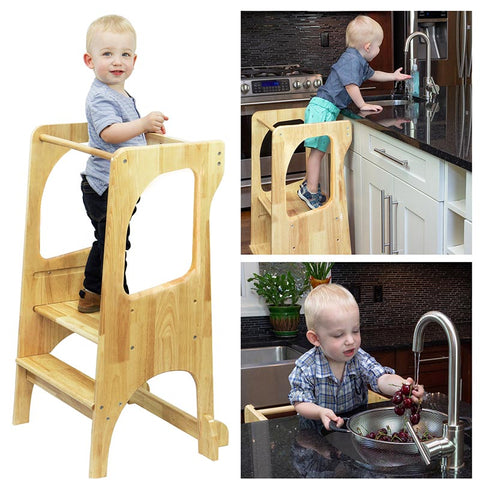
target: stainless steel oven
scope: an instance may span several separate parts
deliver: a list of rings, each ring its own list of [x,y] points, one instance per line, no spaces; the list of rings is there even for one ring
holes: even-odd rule
[[[241,207],[245,208],[250,206],[251,166],[251,117],[257,110],[272,110],[284,108],[291,108],[306,107],[309,101],[323,82],[321,74],[302,68],[298,65],[274,65],[259,67],[246,67],[241,69]],[[286,181],[293,181],[303,177],[305,173],[305,159],[303,143],[297,149],[290,162]],[[262,182],[265,186],[271,183],[271,138],[268,134],[261,149],[261,160]]]

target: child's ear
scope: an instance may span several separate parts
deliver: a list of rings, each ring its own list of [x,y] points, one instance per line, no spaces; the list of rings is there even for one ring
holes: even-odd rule
[[[309,330],[306,334],[308,341],[313,345],[317,347],[321,346],[317,335],[313,330]]]
[[[89,68],[92,69],[94,68],[93,61],[93,60],[90,54],[89,53],[85,53],[83,58],[84,60],[85,65]]]
[[[371,45],[371,42],[369,42],[364,45],[364,49],[366,52],[370,52],[369,51]]]

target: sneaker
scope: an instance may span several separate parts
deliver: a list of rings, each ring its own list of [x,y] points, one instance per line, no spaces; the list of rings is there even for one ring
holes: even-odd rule
[[[78,311],[82,313],[90,313],[99,312],[100,308],[101,295],[91,292],[87,290],[80,290],[79,293]]]
[[[300,186],[299,190],[297,191],[297,195],[308,205],[310,209],[314,209],[320,207],[326,200],[326,196],[321,193],[320,188],[320,183],[318,186],[318,193],[311,193],[307,188],[306,180],[304,180]]]

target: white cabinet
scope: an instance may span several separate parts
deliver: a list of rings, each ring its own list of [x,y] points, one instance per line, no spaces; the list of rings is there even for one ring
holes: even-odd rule
[[[438,254],[447,253],[447,245],[455,247],[448,253],[467,253],[470,238],[471,245],[471,218],[468,214],[471,198],[468,194],[468,172],[449,169],[447,178],[445,162],[440,159],[369,127],[356,120],[353,124],[353,140],[349,154],[350,174],[356,178],[347,182],[347,195],[349,199],[349,217],[353,208],[353,219],[350,224],[355,246],[354,252],[358,254]],[[446,191],[450,193],[449,201],[445,199]],[[353,203],[349,192],[354,191]]]
[[[361,240],[357,246],[362,250],[356,253],[384,254],[409,254],[442,253],[443,211],[443,203],[435,200],[370,162],[365,159],[362,166],[362,190],[363,194],[362,211],[363,227],[361,231]]]
[[[445,236],[444,241],[446,254],[472,254],[472,176],[470,172],[451,164],[447,164],[446,169],[445,189],[446,193],[445,204]]]

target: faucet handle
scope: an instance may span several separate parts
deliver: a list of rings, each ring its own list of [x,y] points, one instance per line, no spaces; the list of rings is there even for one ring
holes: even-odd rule
[[[417,447],[418,450],[424,462],[427,467],[431,462],[429,449],[424,446],[418,437],[410,421],[408,420],[405,425],[409,433]]]
[[[440,88],[435,82],[433,78],[434,77],[427,77],[426,80],[426,90],[430,92],[434,95],[438,95],[440,90]]]

